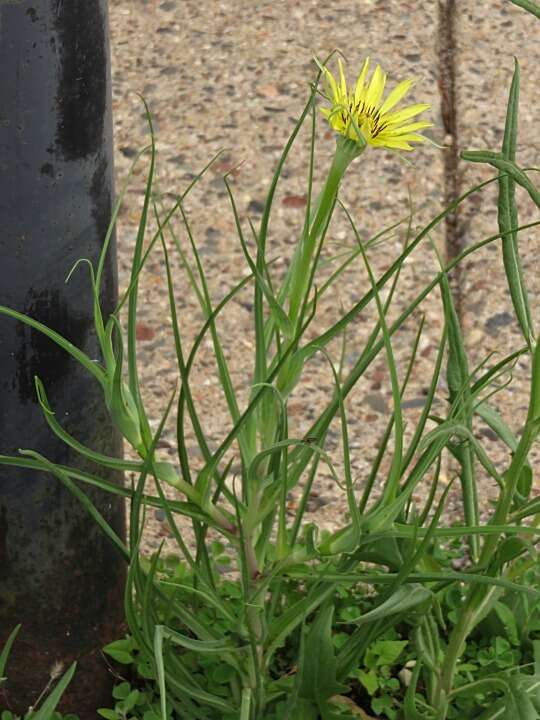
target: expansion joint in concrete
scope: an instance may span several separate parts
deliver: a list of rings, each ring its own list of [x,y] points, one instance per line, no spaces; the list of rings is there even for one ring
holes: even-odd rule
[[[443,155],[444,171],[444,198],[446,207],[460,195],[460,182],[458,170],[459,154],[458,121],[458,112],[456,92],[457,53],[456,49],[457,35],[457,0],[438,0],[438,80],[440,95],[442,120],[445,134]],[[463,238],[460,231],[457,209],[447,216],[445,226],[445,243],[447,260],[454,259],[463,249]],[[461,272],[459,264],[451,273],[450,280],[457,312],[461,316]]]

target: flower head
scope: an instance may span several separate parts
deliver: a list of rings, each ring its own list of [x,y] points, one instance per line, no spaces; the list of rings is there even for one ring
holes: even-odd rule
[[[378,64],[368,82],[367,78],[370,61],[367,57],[354,87],[348,90],[342,60],[338,59],[339,77],[338,81],[327,68],[322,67],[327,87],[327,98],[332,104],[331,108],[320,109],[334,130],[347,138],[373,146],[412,151],[411,142],[421,142],[426,139],[417,131],[433,126],[429,121],[410,121],[429,108],[430,104],[416,104],[407,106],[400,110],[392,110],[408,92],[413,84],[412,80],[402,81],[382,100],[387,78]]]

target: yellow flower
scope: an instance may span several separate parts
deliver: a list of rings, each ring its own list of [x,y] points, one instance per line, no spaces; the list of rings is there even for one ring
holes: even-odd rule
[[[367,143],[372,146],[412,151],[411,142],[421,142],[426,139],[416,131],[432,126],[431,122],[421,121],[410,122],[413,118],[431,107],[429,104],[415,104],[396,111],[392,110],[408,92],[413,84],[413,80],[405,80],[398,84],[383,102],[383,96],[387,77],[378,64],[368,83],[369,58],[367,57],[353,89],[348,89],[341,59],[338,59],[339,77],[338,81],[326,67],[322,67],[327,85],[327,99],[332,103],[332,107],[320,109],[333,129],[340,134],[361,144]]]

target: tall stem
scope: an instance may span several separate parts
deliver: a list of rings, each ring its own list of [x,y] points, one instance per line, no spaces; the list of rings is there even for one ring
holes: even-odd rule
[[[300,253],[296,256],[292,272],[289,300],[289,316],[293,324],[297,320],[308,281],[310,268],[316,246],[316,242],[331,213],[341,180],[351,162],[362,153],[364,148],[357,142],[343,137],[339,137],[336,144],[336,151],[323,189],[318,199],[313,221],[310,227],[301,240]]]

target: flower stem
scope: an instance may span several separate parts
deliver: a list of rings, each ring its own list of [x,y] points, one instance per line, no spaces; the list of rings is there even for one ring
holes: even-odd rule
[[[318,200],[312,224],[301,240],[299,251],[294,260],[289,298],[289,316],[293,324],[297,321],[308,281],[310,265],[316,248],[316,242],[322,230],[325,226],[332,212],[340,183],[350,163],[361,154],[364,148],[356,142],[344,137],[339,137],[336,144],[336,151],[324,186]]]

